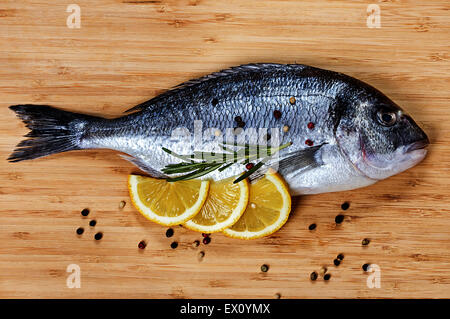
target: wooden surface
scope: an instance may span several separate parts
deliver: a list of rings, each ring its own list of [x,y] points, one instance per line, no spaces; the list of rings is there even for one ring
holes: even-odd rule
[[[382,28],[367,28],[367,1],[164,1],[76,0],[81,9],[81,29],[71,29],[66,26],[66,2],[6,0],[0,3],[0,199],[0,298],[53,298],[274,298],[278,292],[282,298],[344,298],[387,297],[391,298],[450,297],[450,178],[449,6],[448,1],[380,1]],[[116,117],[125,110],[183,81],[231,66],[250,62],[302,63],[346,73],[374,85],[409,112],[426,131],[432,142],[428,157],[419,166],[368,188],[352,191],[295,198],[295,210],[284,228],[271,237],[248,242],[228,238],[214,233],[210,245],[191,246],[201,235],[176,226],[174,238],[165,238],[166,229],[142,218],[129,203],[125,177],[136,169],[111,151],[78,151],[15,164],[7,163],[6,158],[27,131],[7,106],[21,103],[49,104],[63,109]],[[381,288],[367,288],[367,275],[360,267],[366,263],[376,263],[381,269]],[[66,288],[68,264],[78,264],[81,270],[81,288]],[[309,275],[327,265],[332,279],[310,282]],[[339,268],[332,264],[338,252],[346,256]],[[345,221],[337,226],[333,220],[338,213],[345,213]],[[144,239],[149,243],[144,251],[137,249],[137,243]],[[371,238],[369,247],[361,247],[362,238]],[[350,201],[350,208],[344,212],[340,207],[344,201]],[[83,236],[77,236],[75,230],[80,226],[86,228]],[[267,274],[260,271],[262,263],[271,266]],[[100,242],[93,239],[95,232],[104,232]],[[80,210],[90,208],[89,217],[81,217]],[[199,251],[206,252],[203,261],[196,259]],[[177,249],[169,248],[173,240],[180,242]],[[91,219],[98,220],[95,228],[87,225]],[[311,223],[317,223],[316,231],[307,230]],[[128,202],[123,210],[118,207],[121,200]]]

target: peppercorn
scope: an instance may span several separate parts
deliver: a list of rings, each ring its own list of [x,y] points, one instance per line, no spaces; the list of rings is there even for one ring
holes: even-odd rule
[[[96,239],[94,240],[98,240],[102,239],[103,235],[100,231],[99,233],[96,233],[94,237]]]
[[[338,214],[335,218],[335,222],[338,224],[342,223],[344,219],[344,215],[339,214],[339,216]]]
[[[275,110],[273,113],[273,114],[275,118],[276,119],[280,119],[282,114],[279,110]]]
[[[290,97],[289,101],[291,105],[295,104],[296,100],[295,97]]]
[[[145,249],[146,247],[146,242],[143,240],[138,243],[138,248],[141,249]]]
[[[173,236],[174,234],[174,230],[171,228],[170,228],[166,230],[166,237],[169,238]]]
[[[254,166],[254,164],[252,163],[247,163],[245,167],[246,167],[247,170],[249,170],[253,168]]]

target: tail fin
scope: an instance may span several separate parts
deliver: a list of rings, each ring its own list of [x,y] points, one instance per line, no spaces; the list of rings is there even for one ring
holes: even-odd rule
[[[64,111],[45,105],[15,105],[10,107],[31,131],[24,136],[30,138],[20,142],[7,160],[11,162],[17,162],[41,157],[56,153],[79,149],[79,142],[83,131],[82,129],[87,122],[96,118],[91,116]]]

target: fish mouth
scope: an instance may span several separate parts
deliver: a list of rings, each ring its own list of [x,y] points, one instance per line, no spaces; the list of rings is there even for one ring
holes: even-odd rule
[[[423,149],[427,147],[430,143],[428,138],[421,140],[412,143],[406,147],[405,152],[405,153],[409,153],[414,151]]]

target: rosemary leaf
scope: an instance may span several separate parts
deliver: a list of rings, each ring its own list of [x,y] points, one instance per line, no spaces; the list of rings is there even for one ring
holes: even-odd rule
[[[225,161],[233,155],[232,153],[222,153],[206,152],[202,152],[194,151],[194,157],[197,159],[201,159],[207,161],[219,161],[217,160]]]
[[[186,172],[190,172],[197,169],[210,167],[213,164],[211,163],[201,162],[203,163],[195,163],[187,165],[183,165],[179,167],[173,167],[167,168],[167,167],[162,169],[162,172],[166,174],[173,174]]]
[[[243,180],[250,176],[252,174],[261,167],[264,163],[262,160],[261,162],[259,162],[255,165],[249,170],[243,174],[238,178],[234,181],[232,182],[234,183],[238,183]]]
[[[219,168],[222,164],[223,163],[219,163],[219,164],[212,165],[210,168],[206,169],[204,168],[196,170],[194,172],[184,175],[172,178],[171,177],[167,178],[168,183],[169,182],[173,182],[183,180],[188,180],[197,178],[207,174]]]
[[[189,162],[193,162],[191,156],[183,155],[178,154],[164,147],[162,147],[162,150],[171,155],[182,160]]]

